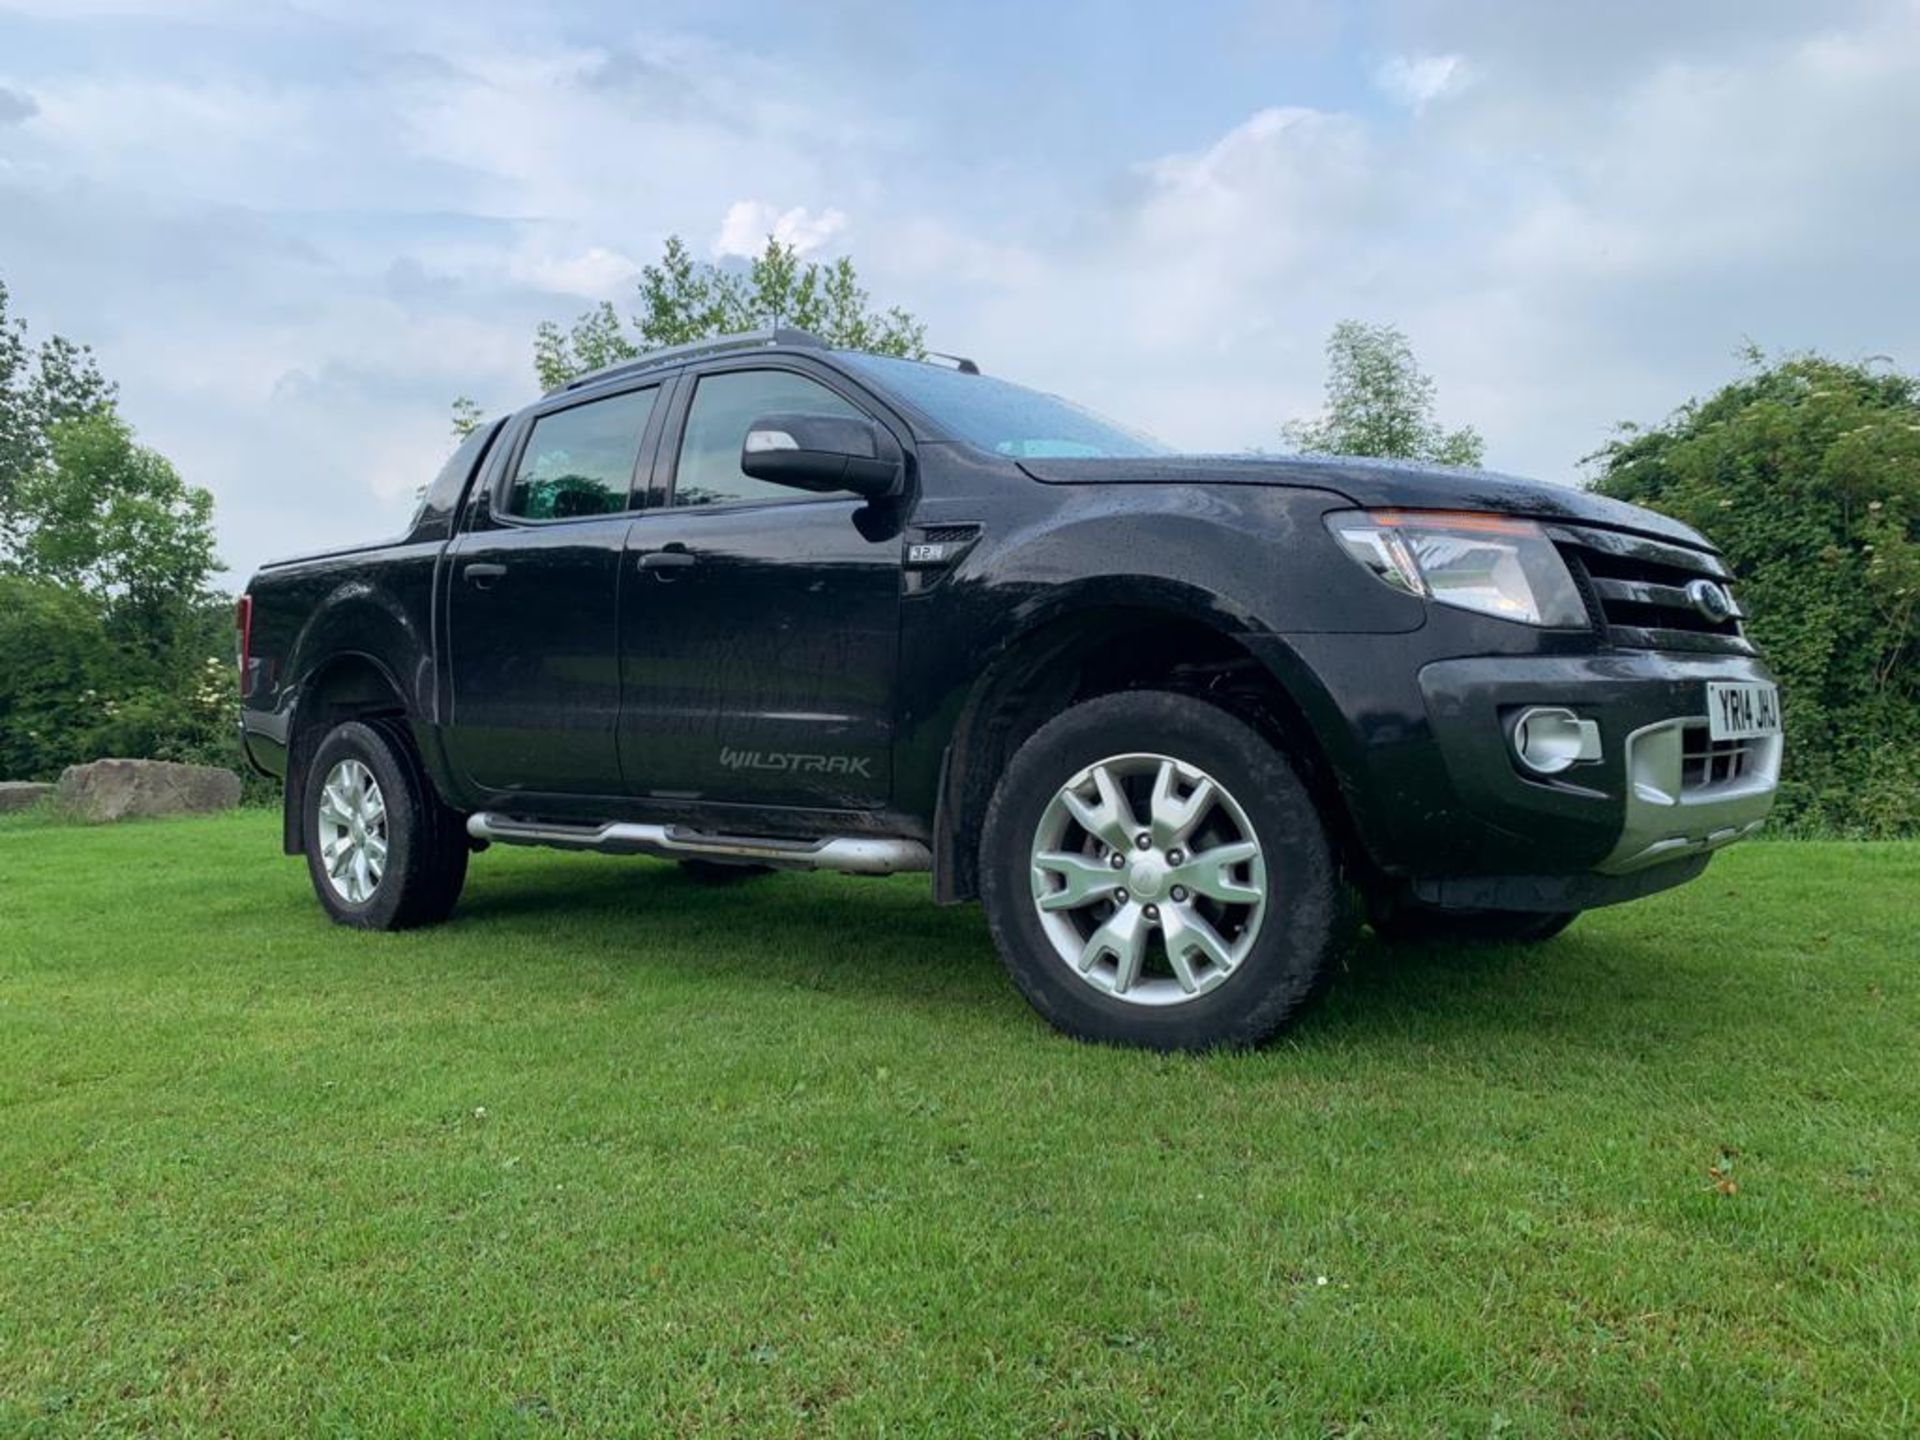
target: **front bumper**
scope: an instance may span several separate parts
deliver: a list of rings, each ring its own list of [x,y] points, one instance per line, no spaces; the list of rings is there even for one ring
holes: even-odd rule
[[[1774,736],[1715,745],[1705,741],[1705,723],[1695,716],[1656,721],[1628,735],[1625,744],[1624,813],[1620,841],[1597,869],[1610,874],[1630,874],[1686,855],[1707,853],[1758,831],[1771,809],[1778,783],[1783,738]]]
[[[1344,803],[1364,881],[1408,888],[1428,903],[1481,908],[1580,909],[1637,897],[1698,875],[1711,851],[1752,832],[1770,809],[1781,759],[1778,739],[1768,742],[1734,781],[1703,782],[1692,726],[1705,728],[1707,682],[1773,679],[1763,662],[1747,655],[1590,648],[1590,642],[1550,634],[1515,636],[1513,627],[1437,611],[1423,630],[1403,635],[1290,635],[1259,646],[1268,664],[1298,700]],[[1510,726],[1527,706],[1560,706],[1596,723],[1600,757],[1546,779],[1521,770],[1513,755]]]
[[[1709,680],[1771,681],[1767,667],[1751,657],[1618,653],[1602,655],[1477,658],[1437,661],[1420,669],[1419,684],[1433,736],[1461,808],[1477,824],[1527,841],[1506,878],[1521,892],[1556,889],[1543,880],[1581,871],[1592,878],[1593,903],[1629,898],[1697,875],[1709,853],[1759,830],[1772,807],[1783,746],[1778,736],[1740,742],[1711,742],[1707,730],[1706,687]],[[1527,773],[1514,759],[1511,734],[1517,714],[1530,705],[1564,706],[1599,727],[1600,755],[1550,778]],[[1466,886],[1443,887],[1437,903],[1472,903]],[[1540,902],[1513,908],[1551,908],[1544,893]]]

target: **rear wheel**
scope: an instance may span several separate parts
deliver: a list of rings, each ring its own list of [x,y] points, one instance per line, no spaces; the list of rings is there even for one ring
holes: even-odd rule
[[[1521,944],[1542,942],[1563,932],[1582,912],[1543,912],[1440,909],[1405,900],[1378,907],[1369,917],[1369,924],[1379,938],[1390,943],[1444,942]]]
[[[1017,752],[997,787],[983,831],[982,896],[995,942],[1018,988],[1051,1024],[1080,1038],[1170,1050],[1256,1045],[1276,1034],[1311,996],[1345,941],[1348,907],[1329,841],[1311,795],[1284,757],[1240,719],[1191,696],[1142,690],[1082,702],[1042,727]]]
[[[306,858],[315,893],[332,920],[360,928],[393,930],[437,923],[449,914],[463,887],[469,851],[460,817],[442,803],[423,770],[404,721],[382,718],[338,724],[321,742],[307,771],[303,812]]]

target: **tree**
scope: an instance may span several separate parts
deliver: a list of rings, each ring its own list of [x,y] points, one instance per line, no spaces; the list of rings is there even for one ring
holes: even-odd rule
[[[53,778],[62,767],[108,755],[211,763],[239,769],[256,793],[264,789],[241,760],[233,724],[235,695],[230,647],[230,607],[223,597],[205,597],[186,618],[184,637],[162,661],[134,650],[114,630],[100,600],[94,594],[47,581],[0,573],[0,778]]]
[[[1780,677],[1788,744],[1779,818],[1805,828],[1888,836],[1920,830],[1920,488],[1920,379],[1877,366],[1799,355],[1770,363],[1752,348],[1745,355],[1751,373],[1704,400],[1689,401],[1657,427],[1627,427],[1597,455],[1599,492],[1665,512],[1709,534],[1734,570],[1752,635]]]
[[[22,478],[15,491],[23,527],[15,542],[12,567],[20,574],[90,594],[101,602],[115,631],[155,657],[173,650],[218,564],[214,551],[211,496],[203,489],[186,485],[166,458],[136,442],[128,424],[104,408],[52,423],[45,434],[46,461]]]
[[[211,495],[186,484],[163,456],[137,443],[130,427],[116,412],[117,388],[102,376],[90,349],[56,334],[35,348],[27,344],[25,322],[8,317],[8,289],[0,280],[0,570],[86,593],[98,600],[120,630],[149,649],[178,633],[184,615],[202,601],[210,576],[221,568],[214,554]]]
[[[1282,430],[1288,442],[1301,452],[1404,459],[1465,466],[1481,465],[1484,446],[1481,436],[1469,426],[1447,432],[1434,420],[1434,383],[1419,367],[1404,333],[1391,326],[1342,320],[1331,333],[1326,346],[1328,365],[1325,414],[1315,420],[1291,422]]]
[[[56,334],[35,349],[27,344],[25,322],[8,316],[9,291],[0,280],[0,557],[4,555],[21,522],[18,489],[25,479],[49,460],[48,436],[53,425],[113,407],[116,389],[101,376],[90,350]]]
[[[215,570],[210,495],[185,483],[165,458],[136,442],[89,350],[58,336],[31,348],[22,322],[7,318],[7,289],[0,283],[0,777],[50,775],[63,765],[108,754],[235,764],[229,601],[207,589]]]
[[[638,287],[641,310],[626,324],[613,304],[604,301],[580,315],[569,329],[550,321],[539,325],[534,342],[534,369],[542,390],[552,390],[583,373],[639,356],[654,349],[756,328],[789,327],[811,331],[834,346],[916,358],[924,356],[924,325],[898,306],[874,312],[851,260],[844,256],[830,263],[802,262],[796,248],[769,236],[765,250],[743,271],[696,261],[678,236],[670,236],[659,263],[644,266]],[[464,397],[454,402],[453,430],[462,437],[478,425],[482,413],[474,402]]]
[[[457,442],[462,441],[482,423],[485,417],[482,407],[470,397],[460,395],[451,404],[451,428]],[[416,498],[425,493],[427,487],[424,483],[416,493]]]
[[[101,696],[112,689],[112,650],[99,609],[88,596],[61,587],[0,573],[0,778],[54,776],[63,766],[97,758],[88,747],[88,728],[103,704]]]

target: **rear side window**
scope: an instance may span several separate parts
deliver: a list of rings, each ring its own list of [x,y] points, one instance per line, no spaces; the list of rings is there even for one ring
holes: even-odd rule
[[[528,520],[554,520],[617,513],[627,509],[640,447],[658,392],[654,387],[583,404],[543,416],[536,421],[521,455],[507,498],[506,514]]]
[[[741,471],[739,462],[746,433],[754,419],[772,412],[802,412],[861,418],[862,412],[819,383],[787,370],[726,371],[701,377],[688,412],[675,475],[672,503],[677,506],[707,505],[743,501],[788,501],[810,498],[806,492],[749,477]]]

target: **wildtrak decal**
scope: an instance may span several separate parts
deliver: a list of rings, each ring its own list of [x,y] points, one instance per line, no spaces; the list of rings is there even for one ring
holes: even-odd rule
[[[723,747],[720,756],[720,764],[728,770],[759,770],[798,774],[805,773],[860,776],[871,780],[870,757],[782,752],[746,751]]]

